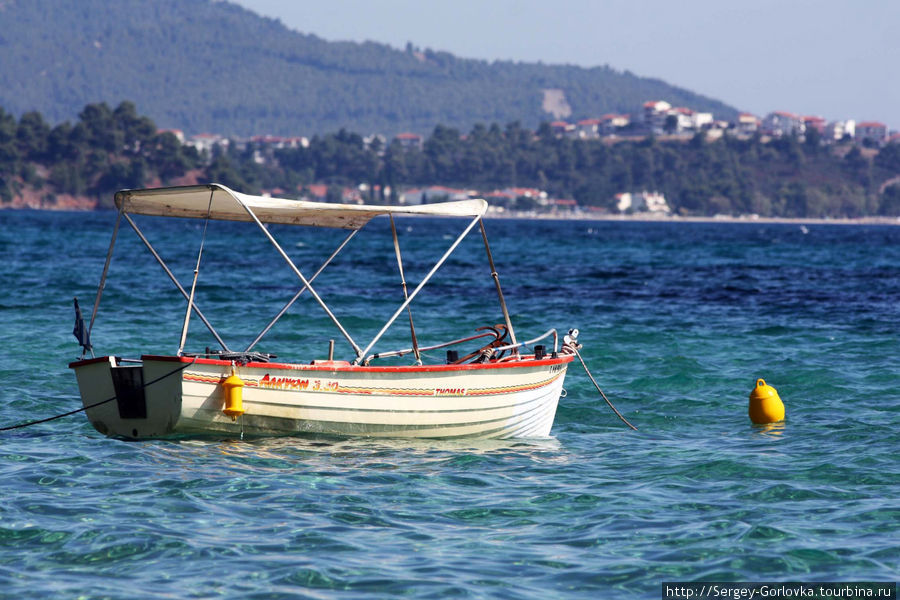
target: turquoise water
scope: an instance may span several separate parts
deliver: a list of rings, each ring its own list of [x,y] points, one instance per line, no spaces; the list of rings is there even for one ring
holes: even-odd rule
[[[578,326],[585,359],[607,394],[639,431],[628,430],[603,403],[584,374],[572,367],[551,439],[483,442],[307,438],[231,439],[127,442],[103,438],[79,415],[0,434],[0,598],[46,598],[659,598],[662,581],[900,580],[900,390],[897,372],[900,305],[900,228],[863,226],[736,224],[658,224],[495,220],[486,224],[519,337]],[[0,427],[61,413],[80,406],[74,375],[65,367],[80,351],[71,333],[73,295],[89,315],[115,215],[0,211],[0,343]],[[249,343],[294,291],[292,277],[272,249],[234,224],[211,224],[198,289],[198,303],[229,344]],[[93,338],[97,353],[174,352],[185,305],[131,231],[123,228]],[[358,341],[368,342],[402,297],[389,236],[354,239],[344,258],[315,285]],[[502,322],[477,235],[445,266],[413,312],[423,345],[465,335],[476,326]],[[258,348],[292,361],[324,356],[329,338],[339,338],[310,298],[303,298]],[[417,283],[461,223],[403,219],[399,225],[408,281]],[[143,220],[141,225],[184,284],[189,284],[203,225]],[[272,227],[301,268],[310,274],[343,237],[341,233]],[[746,398],[759,376],[777,388],[787,407],[787,421],[768,428],[749,424]],[[406,329],[401,320],[378,350],[407,346]],[[195,318],[187,349],[214,345]],[[349,356],[349,345],[338,340],[337,358]],[[385,223],[372,223],[374,233],[387,233]]]

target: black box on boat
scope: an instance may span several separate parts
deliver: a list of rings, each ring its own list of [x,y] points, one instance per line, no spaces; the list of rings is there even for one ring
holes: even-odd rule
[[[137,365],[111,367],[111,372],[120,418],[125,419],[147,419],[146,401],[144,391],[142,366]]]

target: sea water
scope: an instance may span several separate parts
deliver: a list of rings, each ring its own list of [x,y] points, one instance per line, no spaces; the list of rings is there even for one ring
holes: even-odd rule
[[[105,438],[81,414],[0,434],[0,598],[26,598],[659,598],[663,581],[894,581],[900,579],[900,334],[900,228],[887,226],[487,220],[487,231],[518,339],[578,327],[585,360],[609,398],[640,431],[629,430],[605,404],[577,363],[571,365],[550,439],[486,441],[294,437],[259,439],[210,438],[132,442]],[[78,296],[88,322],[116,214],[2,211],[0,217],[0,427],[52,416],[81,406],[75,379],[67,363],[81,356],[73,331],[72,297]],[[145,218],[138,223],[188,291],[203,239],[196,302],[229,346],[243,350],[299,288],[296,278],[253,226],[212,222],[204,238],[203,223]],[[186,302],[124,222],[92,335],[97,354],[174,353],[178,348]],[[375,220],[312,285],[358,344],[365,345],[400,304],[403,294],[388,224]],[[477,231],[442,268],[413,304],[412,314],[421,345],[443,342],[503,320]],[[354,353],[316,301],[305,293],[255,349],[297,362],[326,357],[328,340],[336,339],[336,358],[352,358]],[[466,223],[455,220],[400,219],[397,224],[407,284],[413,290]],[[338,245],[346,232],[272,226],[271,231],[308,277]],[[787,420],[772,426],[753,426],[747,417],[748,395],[759,377],[776,387],[786,406]],[[410,345],[405,314],[373,351],[398,349]],[[192,318],[185,350],[202,350],[217,343],[197,318]]]

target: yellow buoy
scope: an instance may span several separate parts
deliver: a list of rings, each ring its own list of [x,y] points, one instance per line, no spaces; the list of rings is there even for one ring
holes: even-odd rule
[[[236,374],[232,366],[232,374],[221,382],[224,389],[225,401],[225,405],[223,409],[224,414],[231,417],[233,421],[245,412],[242,405],[242,388],[245,384]]]
[[[758,379],[755,387],[749,395],[749,416],[752,421],[757,424],[761,424],[772,423],[783,420],[785,415],[785,407],[775,388],[770,386],[762,379]]]

